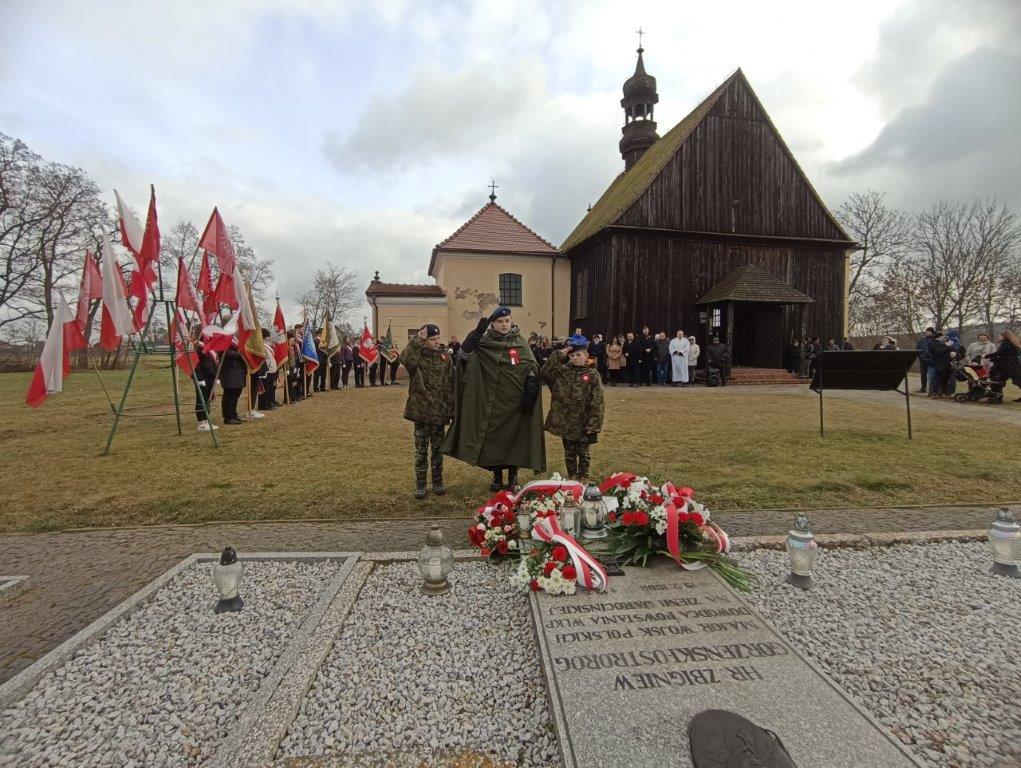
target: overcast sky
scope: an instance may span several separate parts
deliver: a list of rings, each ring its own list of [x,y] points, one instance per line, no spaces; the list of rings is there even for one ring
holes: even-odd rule
[[[374,269],[392,282],[431,282],[426,273],[431,249],[484,203],[494,177],[500,204],[558,245],[620,169],[621,84],[633,71],[638,27],[645,29],[646,69],[658,79],[657,120],[661,136],[739,65],[824,200],[835,209],[849,191],[875,188],[906,209],[924,207],[937,197],[994,196],[1021,209],[1021,3],[1015,0],[806,2],[514,2],[243,0],[148,2],[113,0],[0,0],[0,131],[21,138],[46,158],[84,167],[107,191],[115,187],[142,213],[148,183],[156,183],[163,229],[185,216],[201,227],[214,204],[260,253],[275,259],[281,297],[289,305],[315,267],[328,259],[357,271],[366,285]]]

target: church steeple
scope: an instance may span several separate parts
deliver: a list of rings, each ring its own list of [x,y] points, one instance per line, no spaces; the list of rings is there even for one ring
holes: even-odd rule
[[[638,57],[634,74],[624,84],[621,105],[625,113],[625,123],[622,129],[622,138],[618,146],[625,163],[625,170],[629,170],[652,144],[658,140],[654,118],[654,105],[659,102],[656,90],[656,79],[646,73],[643,58],[644,48],[639,43]],[[640,39],[642,33],[639,29]]]

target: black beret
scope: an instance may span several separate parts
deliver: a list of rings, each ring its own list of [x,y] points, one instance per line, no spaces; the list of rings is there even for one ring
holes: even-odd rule
[[[491,321],[504,317],[510,316],[512,312],[509,306],[502,306],[493,311],[493,312],[490,316]]]
[[[426,336],[429,337],[438,336],[440,333],[440,329],[438,325],[432,324],[426,324],[425,326]]]

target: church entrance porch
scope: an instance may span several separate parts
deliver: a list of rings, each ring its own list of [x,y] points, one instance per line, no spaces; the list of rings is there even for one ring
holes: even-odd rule
[[[803,336],[803,318],[805,305],[813,302],[811,298],[757,266],[745,265],[730,272],[697,301],[696,305],[706,310],[706,317],[712,318],[710,332],[717,336],[728,346],[735,380],[741,367],[759,369],[782,370],[784,366],[784,345],[790,343],[793,338]]]

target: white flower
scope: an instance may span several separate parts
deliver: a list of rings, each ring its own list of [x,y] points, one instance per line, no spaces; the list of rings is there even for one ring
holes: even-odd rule
[[[503,531],[507,532],[508,533],[513,531],[513,526],[512,526],[508,524],[503,526]]]
[[[478,530],[480,530],[485,531],[487,527],[484,523],[480,523],[476,526]]]
[[[518,544],[517,540],[510,540],[507,546],[511,549],[516,549],[518,548]]]

